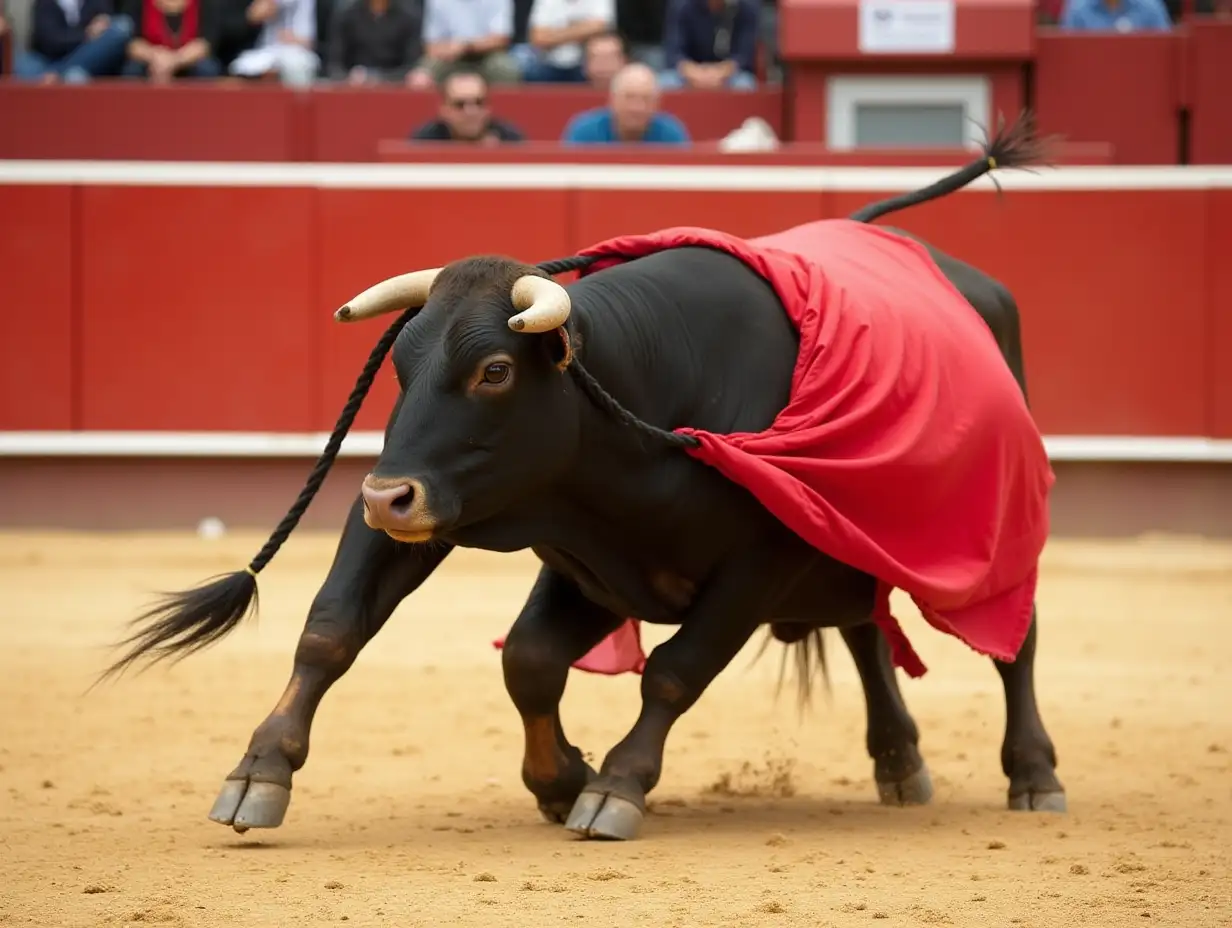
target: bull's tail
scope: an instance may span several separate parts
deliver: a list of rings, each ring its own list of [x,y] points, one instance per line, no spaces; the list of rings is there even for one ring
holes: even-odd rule
[[[1002,168],[1016,168],[1029,170],[1031,165],[1047,165],[1051,138],[1041,139],[1036,136],[1034,119],[1030,111],[1024,111],[1016,122],[1007,128],[1003,117],[999,117],[998,131],[985,145],[981,156],[958,170],[923,188],[870,204],[851,214],[849,218],[859,222],[871,222],[885,215],[944,196],[963,188],[982,176]]]
[[[386,356],[399,332],[417,310],[407,310],[392,323],[374,347],[341,413],[321,455],[312,469],[299,496],[258,553],[245,569],[213,578],[192,589],[164,594],[159,603],[130,622],[131,634],[119,642],[118,647],[129,646],[129,650],[103,672],[95,683],[121,672],[143,657],[149,657],[151,664],[167,658],[181,659],[220,640],[240,624],[250,612],[256,613],[259,601],[256,578],[292,533],[323,483]]]
[[[822,628],[792,623],[772,623],[767,629],[767,633],[754,659],[759,660],[773,639],[783,644],[775,696],[780,694],[785,680],[789,652],[794,658],[797,695],[797,707],[802,712],[811,705],[815,676],[820,672],[828,696],[832,689]]]

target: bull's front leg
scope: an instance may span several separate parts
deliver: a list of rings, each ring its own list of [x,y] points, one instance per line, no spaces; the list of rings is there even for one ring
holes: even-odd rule
[[[605,757],[599,776],[586,787],[571,810],[565,827],[576,833],[591,838],[626,840],[637,836],[645,815],[646,797],[660,778],[666,739],[675,722],[698,700],[707,687],[747,643],[771,609],[775,599],[787,592],[812,560],[789,554],[771,544],[755,546],[720,566],[685,615],[677,632],[650,652],[641,681],[642,710],[632,729]]]
[[[527,601],[505,639],[501,657],[506,689],[521,717],[526,739],[522,772],[523,783],[536,798],[540,812],[548,822],[562,823],[581,791],[595,775],[579,749],[567,740],[558,712],[570,667],[621,625],[624,619],[586,599],[572,582],[546,566],[540,572]]]
[[[1066,792],[1056,774],[1057,759],[1054,747],[1041,719],[1036,698],[1034,682],[1034,665],[1037,643],[1037,614],[1033,606],[1031,626],[1016,659],[1010,663],[994,660],[994,664],[1001,678],[1005,692],[1006,726],[1001,755],[1003,772],[1009,779],[1008,806],[1011,810],[1064,812],[1067,808]]]
[[[208,818],[242,833],[250,828],[275,828],[282,824],[290,799],[292,776],[307,760],[310,729],[314,714],[325,693],[349,668],[365,645],[374,637],[400,602],[425,580],[452,549],[442,545],[404,545],[364,524],[362,500],[357,499],[350,510],[329,572],[313,603],[295,651],[292,674],[283,694],[267,718],[254,731],[244,758],[227,777]]]

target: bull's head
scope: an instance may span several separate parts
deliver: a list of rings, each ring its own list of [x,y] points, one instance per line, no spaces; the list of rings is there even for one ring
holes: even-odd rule
[[[423,542],[486,519],[527,498],[566,468],[578,443],[578,408],[575,387],[563,373],[573,354],[565,326],[571,307],[568,291],[533,268],[502,258],[481,257],[389,278],[362,292],[334,314],[341,321],[355,321],[408,308],[422,307],[397,336],[391,356],[401,391],[386,427],[384,448],[362,487],[366,524],[404,542]]]

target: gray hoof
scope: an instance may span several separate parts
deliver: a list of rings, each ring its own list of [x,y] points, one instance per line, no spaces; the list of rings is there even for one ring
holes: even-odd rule
[[[933,787],[927,766],[922,766],[919,770],[901,781],[888,783],[878,782],[877,786],[880,803],[884,805],[924,805],[929,803],[933,796]]]
[[[209,814],[209,819],[220,824],[229,825],[238,833],[242,834],[251,828],[276,828],[282,824],[290,802],[290,790],[277,784],[265,782],[251,782],[247,780],[226,780]]]
[[[1008,799],[1008,809],[1016,811],[1028,811],[1062,813],[1067,812],[1067,798],[1065,792],[1036,792],[1028,791],[1016,796],[1010,795]]]
[[[566,829],[584,837],[613,840],[632,840],[639,833],[644,817],[643,811],[634,803],[614,795],[594,792],[583,792],[579,796],[565,824]]]

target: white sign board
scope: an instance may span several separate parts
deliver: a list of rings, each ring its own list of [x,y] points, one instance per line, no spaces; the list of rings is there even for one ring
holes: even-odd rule
[[[955,11],[954,0],[859,0],[858,48],[864,54],[938,54],[953,53],[955,46]]]

